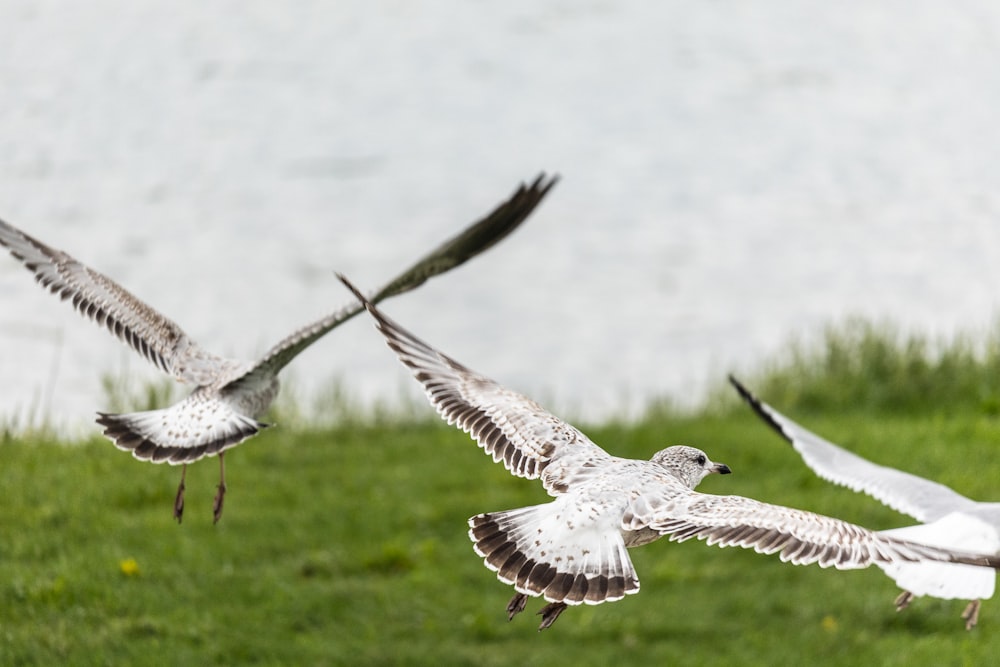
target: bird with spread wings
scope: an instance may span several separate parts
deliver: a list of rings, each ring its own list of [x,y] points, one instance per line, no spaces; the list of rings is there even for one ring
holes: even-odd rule
[[[363,309],[354,302],[291,333],[254,362],[224,358],[204,350],[173,322],[105,275],[85,265],[64,252],[51,247],[6,222],[0,221],[0,243],[34,275],[38,283],[75,307],[82,315],[107,329],[150,362],[179,382],[195,387],[187,397],[168,408],[123,414],[97,413],[104,435],[139,460],[184,466],[174,503],[174,516],[179,522],[183,516],[186,465],[216,454],[220,465],[220,480],[212,509],[215,523],[221,518],[226,487],[223,454],[268,426],[258,420],[279,393],[279,371],[312,344]],[[529,185],[522,185],[489,214],[417,261],[370,296],[375,302],[410,291],[432,277],[447,272],[479,254],[507,236],[531,214],[559,179],[542,174]]]
[[[806,464],[821,478],[868,495],[897,511],[912,517],[922,523],[883,531],[879,534],[950,548],[975,551],[1000,556],[1000,503],[975,501],[942,484],[903,471],[873,463],[824,439],[793,421],[762,401],[731,376],[731,382],[741,396],[764,422],[790,443]],[[997,575],[992,569],[961,564],[925,562],[877,563],[877,565],[903,589],[894,602],[898,611],[905,609],[917,596],[970,600],[962,614],[967,631],[977,625],[981,601],[993,596]]]
[[[547,504],[475,515],[469,521],[469,534],[476,552],[501,581],[514,586],[516,592],[506,608],[510,620],[525,608],[527,596],[541,596],[549,603],[542,608],[540,629],[548,628],[569,605],[594,604],[618,600],[639,591],[639,579],[626,550],[667,536],[676,542],[698,537],[711,545],[745,547],[767,555],[777,553],[782,561],[843,569],[865,568],[873,564],[935,561],[1000,567],[1000,558],[927,545],[874,532],[838,519],[742,497],[704,494],[693,490],[706,475],[730,473],[728,465],[712,462],[702,450],[686,446],[670,446],[645,461],[612,456],[571,425],[544,410],[540,405],[476,372],[425,343],[383,313],[343,276],[338,276],[367,309],[390,348],[412,372],[443,419],[471,435],[485,452],[516,476],[539,480],[554,500]]]

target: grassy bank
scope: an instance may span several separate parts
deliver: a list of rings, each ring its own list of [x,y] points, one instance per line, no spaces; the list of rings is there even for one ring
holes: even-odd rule
[[[764,363],[754,374],[754,388],[770,402],[787,410],[796,409],[812,412],[845,411],[912,413],[919,412],[1000,414],[1000,321],[987,331],[976,333],[964,332],[947,339],[935,339],[919,333],[905,332],[889,323],[876,323],[869,320],[856,318],[828,326],[816,337],[790,340],[786,352]],[[714,398],[732,399],[730,388],[723,386]]]
[[[743,550],[659,542],[630,551],[642,581],[642,593],[617,603],[568,610],[550,631],[536,633],[538,600],[509,624],[503,610],[512,591],[483,566],[466,537],[466,518],[479,512],[546,502],[538,483],[513,478],[482,454],[465,435],[440,423],[427,408],[420,418],[375,414],[337,427],[294,429],[295,415],[286,410],[279,424],[227,456],[228,504],[221,524],[211,524],[211,504],[218,476],[215,458],[189,469],[186,518],[179,527],[170,516],[180,469],[137,462],[100,438],[70,447],[42,436],[0,433],[0,665],[193,664],[329,665],[382,664],[488,665],[623,664],[855,665],[984,664],[1000,652],[1000,605],[986,601],[978,628],[967,634],[959,618],[964,602],[921,599],[900,615],[891,606],[898,589],[879,571],[841,572],[793,566]],[[995,413],[997,346],[959,343],[938,346],[855,322],[829,331],[817,347],[802,346],[745,381],[767,401],[829,438],[877,461],[935,478],[976,499],[995,499],[1000,471],[1000,417]],[[813,476],[788,446],[722,389],[699,414],[681,415],[655,408],[639,423],[584,426],[584,431],[614,454],[645,458],[669,444],[693,444],[734,468],[734,474],[705,480],[704,492],[738,494],[835,515],[876,529],[906,525],[911,521],[860,495],[827,484]]]
[[[213,527],[210,507],[218,470],[213,459],[190,468],[185,524],[176,526],[169,513],[179,470],[137,462],[101,440],[74,447],[8,438],[0,447],[0,481],[6,497],[0,505],[0,664],[404,664],[517,665],[639,663],[693,665],[719,663],[764,664],[977,664],[996,654],[1000,609],[986,603],[979,629],[966,634],[958,617],[963,603],[923,599],[901,615],[892,610],[895,585],[877,571],[841,572],[792,567],[752,552],[662,541],[631,551],[642,580],[642,592],[621,602],[569,610],[552,629],[539,634],[530,612],[508,623],[502,611],[511,591],[482,566],[467,540],[465,519],[474,513],[546,501],[537,484],[508,476],[462,434],[434,423],[404,425],[371,425],[309,433],[272,430],[234,451],[226,461],[230,489],[224,521]],[[704,491],[741,494],[831,513],[879,528],[901,525],[906,521],[865,498],[824,484],[812,476],[786,447],[748,413],[735,412],[727,416],[657,420],[635,426],[588,429],[593,437],[616,453],[643,457],[674,441],[699,444],[736,473],[706,480]],[[874,457],[937,477],[975,496],[989,498],[997,480],[1000,427],[990,418],[861,417],[819,420],[811,425]]]

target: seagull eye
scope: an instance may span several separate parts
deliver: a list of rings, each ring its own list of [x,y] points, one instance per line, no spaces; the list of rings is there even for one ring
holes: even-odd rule
[[[695,459],[696,463],[701,466],[704,466],[707,460],[705,455],[701,454],[699,454]]]

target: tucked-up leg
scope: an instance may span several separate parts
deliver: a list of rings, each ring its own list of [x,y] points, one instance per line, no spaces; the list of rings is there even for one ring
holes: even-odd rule
[[[558,602],[548,603],[537,613],[542,616],[542,621],[539,627],[539,631],[543,630],[551,626],[556,621],[559,616],[568,606],[566,603]]]
[[[514,616],[521,612],[525,609],[527,599],[528,595],[521,593],[516,593],[509,602],[506,608],[508,615],[508,621],[512,620]]]
[[[981,600],[976,599],[969,602],[961,617],[966,621],[966,630],[971,630],[978,622],[979,611],[981,604]]]
[[[218,457],[220,464],[220,481],[216,495],[214,499],[213,510],[213,523],[217,523],[220,519],[222,515],[224,498],[226,491],[224,464],[224,453],[219,453]]]
[[[181,523],[184,509],[184,501],[185,481],[187,464],[185,463],[182,467],[182,474],[175,498],[173,514],[178,523]]]
[[[905,610],[916,597],[913,593],[904,590],[897,597],[894,602],[897,612]]]

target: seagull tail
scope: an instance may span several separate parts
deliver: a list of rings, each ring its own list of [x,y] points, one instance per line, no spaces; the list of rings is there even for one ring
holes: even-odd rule
[[[471,518],[469,535],[476,552],[484,558],[485,565],[496,572],[501,581],[513,585],[518,592],[534,596],[543,596],[547,601],[574,605],[583,603],[594,604],[622,599],[625,595],[639,592],[639,581],[620,533],[616,530],[595,530],[593,526],[580,526],[578,531],[561,518],[557,501],[548,504],[500,512],[481,514]]]
[[[184,419],[187,406],[183,402],[170,408],[123,414],[98,413],[97,423],[104,427],[103,434],[120,449],[131,452],[138,460],[175,465],[193,462],[205,457],[213,455],[235,446],[258,432],[267,425],[232,411],[208,427],[197,428]]]

